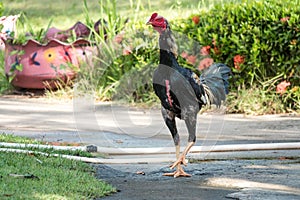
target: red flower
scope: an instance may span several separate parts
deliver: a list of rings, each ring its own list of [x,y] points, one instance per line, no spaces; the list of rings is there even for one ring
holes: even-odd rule
[[[240,64],[243,64],[245,60],[244,56],[239,55],[235,55],[237,56],[234,56],[234,67],[238,70],[240,70]]]
[[[201,60],[198,66],[199,71],[200,70],[204,70],[203,69],[207,68],[212,65],[214,61],[213,60],[212,58],[205,58]]]
[[[128,46],[126,47],[124,47],[123,51],[123,55],[130,55],[132,52],[132,47]]]
[[[235,57],[234,55],[234,62],[237,63],[241,64],[244,63],[244,57],[240,55],[236,55]]]
[[[277,93],[281,93],[279,94],[281,95],[286,92],[288,86],[290,86],[290,82],[284,81],[283,81],[277,85],[276,90]]]
[[[192,55],[191,55],[187,57],[187,62],[190,64],[194,65],[196,62],[197,57]]]
[[[291,18],[289,17],[284,17],[279,20],[282,22],[286,22]]]
[[[188,55],[188,53],[184,51],[181,53],[181,57],[187,59]]]
[[[198,16],[194,16],[193,15],[192,20],[196,26],[200,21],[200,17]]]
[[[212,47],[208,46],[203,46],[205,47],[202,47],[200,51],[200,55],[205,56],[209,55],[210,53],[210,48]]]
[[[120,33],[115,36],[114,41],[119,44],[123,41],[124,36],[125,32],[123,31],[120,32]]]

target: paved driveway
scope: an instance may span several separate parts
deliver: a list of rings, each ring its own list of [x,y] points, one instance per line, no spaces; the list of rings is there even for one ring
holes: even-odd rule
[[[126,158],[134,160],[139,164],[99,164],[95,165],[98,177],[114,185],[119,189],[118,193],[104,199],[224,199],[300,199],[300,150],[270,150],[266,151],[219,152],[204,154],[189,154],[190,160],[186,172],[193,174],[192,178],[183,178],[175,179],[161,175],[169,170],[167,162],[152,163],[146,162],[138,163],[140,158],[147,159],[147,155],[122,155]],[[0,128],[1,132],[27,136],[46,141],[79,142],[112,148],[133,148],[166,147],[173,148],[171,137],[162,120],[159,109],[141,109],[117,105],[109,103],[95,103],[88,98],[71,101],[59,101],[40,98],[32,98],[13,96],[2,96],[0,100]],[[254,116],[232,115],[203,115],[198,116],[197,145],[211,146],[232,144],[277,143],[300,142],[300,118],[296,116],[280,115]],[[184,124],[178,120],[178,126],[182,141],[186,141],[187,136]],[[171,150],[165,155],[153,155],[162,158],[173,158],[175,153]],[[116,159],[122,156],[112,156]]]

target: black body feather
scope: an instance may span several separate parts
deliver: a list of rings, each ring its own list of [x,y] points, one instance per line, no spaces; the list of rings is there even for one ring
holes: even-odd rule
[[[164,32],[160,33],[159,43],[160,49],[160,62],[158,68],[154,71],[153,78],[153,87],[156,94],[160,99],[162,106],[162,113],[166,123],[173,137],[175,145],[178,145],[179,141],[179,135],[178,135],[175,121],[175,117],[185,120],[189,134],[189,142],[195,142],[196,138],[195,132],[196,130],[196,122],[197,114],[204,104],[212,104],[221,105],[222,101],[224,101],[227,93],[229,84],[230,68],[223,64],[214,64],[205,70],[203,72],[199,79],[196,74],[189,69],[181,67],[178,63],[176,58],[177,52],[177,45],[168,24],[167,28]]]

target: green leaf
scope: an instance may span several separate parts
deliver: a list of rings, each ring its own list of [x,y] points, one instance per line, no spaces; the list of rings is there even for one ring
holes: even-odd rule
[[[22,64],[18,64],[17,66],[16,64],[16,70],[21,71],[23,70],[23,65]]]

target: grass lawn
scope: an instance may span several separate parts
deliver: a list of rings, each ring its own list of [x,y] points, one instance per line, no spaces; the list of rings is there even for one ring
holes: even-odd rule
[[[60,199],[91,199],[107,195],[115,190],[113,187],[97,179],[93,176],[94,170],[88,165],[81,162],[59,158],[41,156],[30,154],[20,154],[4,152],[0,152],[0,199]]]
[[[72,0],[66,0],[62,1],[58,0],[45,0],[41,1],[37,0],[2,0],[5,10],[4,15],[24,13],[27,17],[29,21],[34,27],[39,29],[47,26],[50,19],[54,19],[52,25],[62,29],[68,28],[77,21],[85,22],[85,16],[83,0],[78,1]],[[146,22],[146,19],[154,12],[158,12],[169,18],[177,17],[183,15],[188,16],[199,8],[201,4],[209,5],[207,0],[198,1],[196,0],[166,1],[159,0],[159,1],[140,0],[134,1],[127,1],[123,0],[121,1],[117,1],[117,12],[121,15],[125,16],[137,21],[142,21]],[[99,17],[100,9],[99,0],[87,0],[87,3],[89,11],[89,15],[95,22]],[[214,0],[208,2],[219,2],[225,0]]]
[[[94,155],[88,152],[79,150],[57,150],[53,148],[49,148],[29,147],[25,147],[24,149],[32,151],[36,151],[49,154],[60,154],[76,156],[87,157],[95,157]],[[53,145],[53,144],[45,142],[40,142],[40,141],[25,137],[17,136],[16,136],[12,134],[6,134],[2,133],[1,135],[0,133],[0,142],[7,143],[14,143],[27,144],[46,145]],[[72,144],[61,144],[64,146],[72,146]],[[102,155],[96,155],[99,156],[104,156]],[[1,149],[1,144],[0,147]]]
[[[95,178],[93,168],[89,165],[83,162],[65,159],[60,157],[44,156],[36,154],[20,154],[8,152],[0,152],[0,199],[60,199],[91,199],[101,197],[109,194],[115,191],[115,188]],[[31,143],[40,144],[37,141],[27,138],[6,134],[0,134],[0,142],[22,143],[25,144]],[[56,153],[66,154],[70,155],[71,152],[64,151],[56,152],[47,150],[49,154]],[[41,152],[43,149],[29,149]]]

